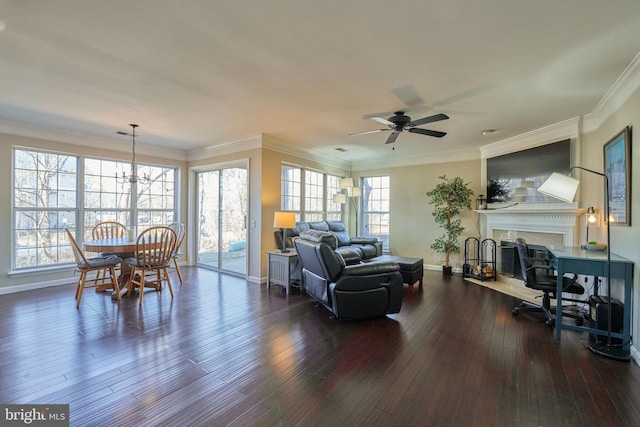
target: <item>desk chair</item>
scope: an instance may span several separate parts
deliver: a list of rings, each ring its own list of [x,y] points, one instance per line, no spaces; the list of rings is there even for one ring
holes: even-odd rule
[[[521,238],[516,238],[516,245],[517,251],[520,261],[522,275],[525,286],[531,289],[538,290],[543,292],[541,305],[534,304],[524,300],[523,302],[512,310],[513,315],[517,315],[521,311],[541,311],[545,313],[547,319],[545,323],[550,327],[553,327],[555,323],[555,311],[551,306],[550,299],[556,299],[557,289],[557,276],[551,274],[553,268],[550,262],[546,258],[546,254],[543,256],[533,256],[525,240]],[[563,293],[581,295],[585,292],[583,286],[576,282],[578,276],[574,275],[571,277],[563,277]],[[577,325],[582,325],[583,321],[583,316],[577,313],[563,310],[562,315],[569,317],[574,318]],[[584,302],[584,301],[563,297],[561,299],[576,302]]]

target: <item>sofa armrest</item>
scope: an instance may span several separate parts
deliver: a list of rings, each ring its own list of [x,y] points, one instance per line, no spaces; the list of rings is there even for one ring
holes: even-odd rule
[[[351,239],[351,244],[359,245],[373,245],[376,249],[376,256],[382,256],[382,248],[383,242],[375,237],[356,237]]]
[[[351,240],[351,244],[371,244],[376,245],[374,244],[378,243],[378,239],[374,237],[352,237]]]
[[[338,278],[336,282],[328,285],[331,293],[338,291],[353,292],[365,292],[376,289],[385,288],[389,289],[389,292],[396,292],[400,294],[400,298],[402,298],[402,277],[398,266],[380,264],[372,270],[379,270],[374,273],[370,271],[369,274],[344,274]],[[368,271],[360,266],[355,266],[353,273],[365,271]]]
[[[344,271],[343,276],[359,276],[372,275],[383,274],[401,270],[398,264],[394,262],[368,262],[370,263],[365,263],[346,266]]]

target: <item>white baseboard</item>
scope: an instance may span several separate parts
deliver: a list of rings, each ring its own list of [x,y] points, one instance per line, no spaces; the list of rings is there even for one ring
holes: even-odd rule
[[[2,295],[25,291],[47,288],[57,286],[66,285],[74,283],[74,279],[72,278],[61,279],[50,281],[18,285],[9,286],[0,288],[0,295]],[[77,282],[77,277],[75,279]]]

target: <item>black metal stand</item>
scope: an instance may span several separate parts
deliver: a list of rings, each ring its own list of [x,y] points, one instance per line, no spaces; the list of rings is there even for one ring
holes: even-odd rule
[[[492,239],[487,238],[481,241],[477,238],[472,237],[465,239],[465,247],[464,252],[465,262],[463,268],[463,277],[472,277],[482,281],[489,279],[497,280],[496,263],[496,242]]]
[[[600,344],[592,344],[588,347],[592,352],[605,357],[621,361],[630,361],[630,352],[626,351],[622,348],[618,348],[614,347],[607,343]]]
[[[611,313],[612,309],[610,303],[607,312],[607,340],[606,344],[594,344],[589,347],[591,351],[602,356],[621,361],[626,361],[630,360],[630,351],[622,348],[618,348],[612,345],[611,338],[612,320]],[[609,179],[607,175],[593,170],[578,166],[574,166],[569,170],[577,169],[592,173],[603,177],[605,188],[605,211],[607,238],[607,297],[611,299],[611,249],[610,220],[609,215],[610,211],[609,194]],[[630,304],[626,300],[624,304]]]

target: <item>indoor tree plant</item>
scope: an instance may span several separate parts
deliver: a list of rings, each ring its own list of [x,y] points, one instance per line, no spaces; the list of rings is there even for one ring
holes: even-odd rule
[[[436,185],[434,189],[426,193],[429,198],[429,203],[435,205],[432,214],[437,224],[444,230],[444,234],[437,238],[431,246],[431,249],[445,254],[445,259],[443,267],[443,273],[447,274],[451,274],[450,258],[450,253],[456,253],[460,251],[460,243],[458,239],[464,230],[460,216],[464,208],[471,209],[471,198],[474,192],[468,187],[469,183],[465,183],[460,177],[449,179],[445,175],[438,178],[443,181]]]

